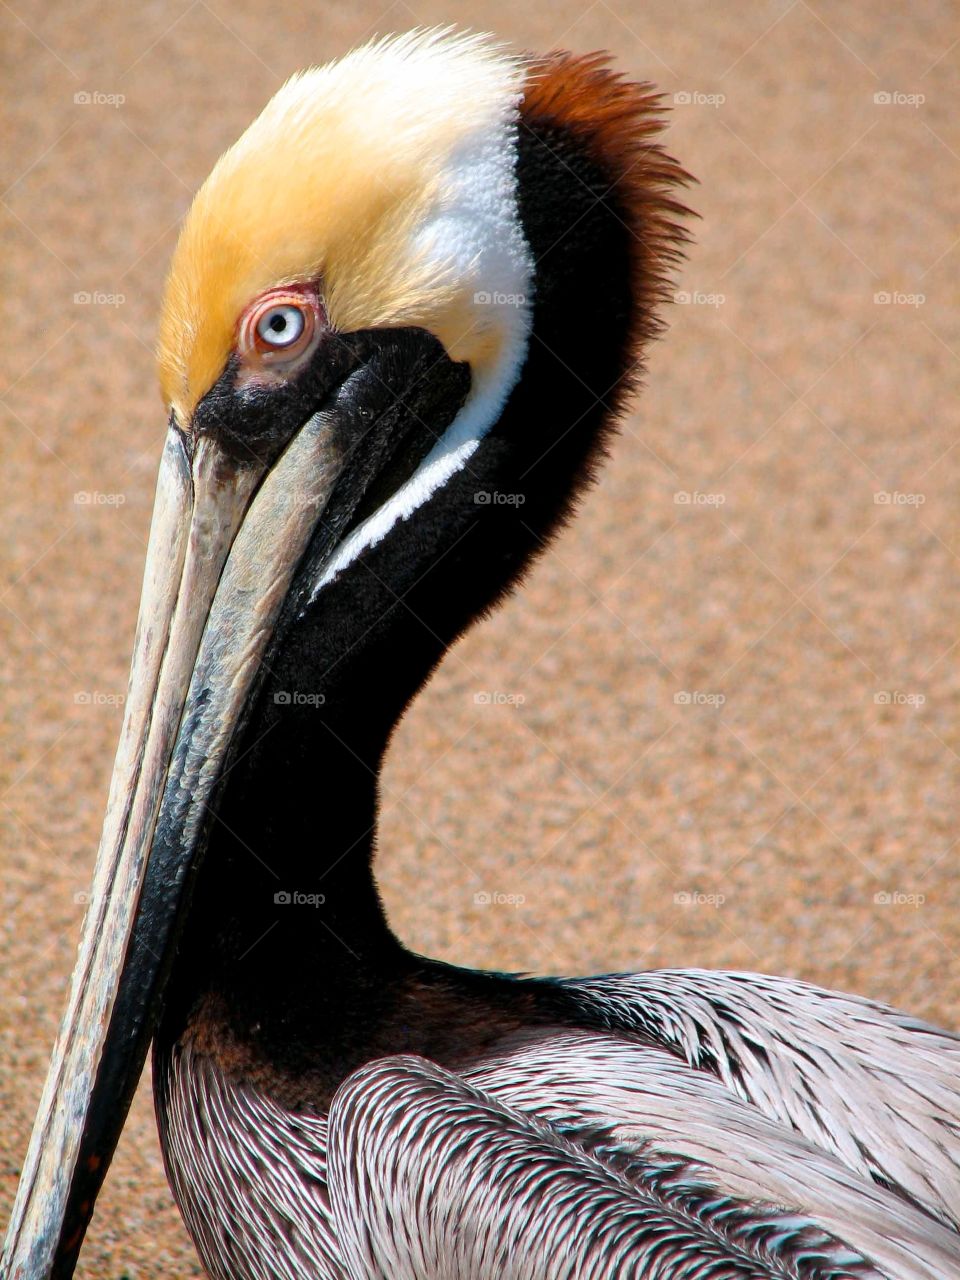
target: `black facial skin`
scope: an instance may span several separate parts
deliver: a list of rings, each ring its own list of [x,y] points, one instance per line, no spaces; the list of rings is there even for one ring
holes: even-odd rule
[[[412,411],[411,422],[417,426],[417,415],[430,421],[431,397],[438,394],[436,366],[442,360],[449,364],[440,342],[421,329],[363,330],[346,334],[324,331],[307,366],[291,379],[239,385],[240,359],[234,352],[219,379],[197,404],[190,427],[192,437],[211,436],[239,463],[271,463],[307,419],[334,397],[339,407],[349,376],[366,369],[360,388],[347,397],[353,411],[350,428],[362,432],[395,396],[405,398]],[[469,386],[469,373],[464,365],[455,378],[465,379],[463,397]],[[442,429],[433,423],[433,437]],[[402,443],[403,435],[393,441],[394,447]]]
[[[214,435],[241,466],[258,459],[273,461],[298,430],[320,409],[328,410],[338,433],[330,445],[348,456],[328,506],[320,518],[298,574],[301,592],[294,588],[277,621],[278,637],[298,614],[307,582],[344,535],[369,487],[387,467],[395,476],[409,471],[455,416],[470,389],[469,366],[451,361],[436,338],[421,329],[366,331],[323,339],[309,367],[289,385],[237,389],[237,363],[234,357],[195,411],[192,435]],[[108,1032],[113,1049],[101,1062],[86,1123],[55,1275],[71,1274],[88,1219],[110,1160],[100,1153],[112,1152],[121,1133],[159,1012],[159,996],[167,980],[206,843],[206,831],[192,851],[182,847],[184,797],[177,784],[175,756],[148,865],[132,937]],[[233,736],[234,750],[242,738],[245,721],[239,722]],[[258,686],[255,681],[247,707],[254,702]]]

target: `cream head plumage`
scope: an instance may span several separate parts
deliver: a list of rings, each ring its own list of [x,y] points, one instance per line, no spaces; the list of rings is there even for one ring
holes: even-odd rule
[[[419,326],[435,334],[453,358],[470,362],[480,396],[495,382],[505,383],[523,350],[524,313],[517,308],[484,306],[475,295],[529,295],[533,266],[517,220],[513,138],[525,72],[523,63],[487,37],[431,32],[375,41],[332,64],[301,72],[286,83],[236,143],[223,155],[198,193],[186,217],[167,282],[160,325],[159,362],[163,396],[183,423],[219,376],[236,340],[241,315],[259,296],[275,289],[319,280],[328,323],[339,332],[403,326]]]

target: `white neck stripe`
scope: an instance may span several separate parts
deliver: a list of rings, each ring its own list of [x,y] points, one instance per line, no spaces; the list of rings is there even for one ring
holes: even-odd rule
[[[433,256],[456,274],[460,289],[473,298],[472,309],[476,324],[491,327],[499,342],[499,354],[486,368],[472,370],[474,382],[465,404],[442,436],[403,485],[343,541],[313,586],[310,601],[364,550],[382,540],[399,520],[406,520],[465,464],[498,418],[519,377],[526,357],[532,321],[533,261],[518,218],[516,166],[516,110],[509,118],[494,121],[449,159],[443,198],[431,217],[416,231],[411,252]]]

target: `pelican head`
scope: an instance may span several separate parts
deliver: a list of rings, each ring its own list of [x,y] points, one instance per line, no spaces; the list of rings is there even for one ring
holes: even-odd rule
[[[515,57],[487,37],[433,32],[383,40],[290,80],[216,165],[187,213],[166,286],[160,323],[159,373],[167,420],[125,716],[73,986],[42,1101],[9,1234],[4,1273],[28,1280],[70,1275],[144,1061],[205,847],[209,822],[278,654],[308,627],[321,625],[329,595],[360,600],[364,560],[378,547],[395,546],[413,581],[446,555],[472,586],[440,603],[424,655],[399,681],[393,719],[451,639],[506,588],[566,510],[638,368],[638,344],[657,330],[654,308],[680,240],[671,191],[684,175],[656,144],[656,96],[613,75],[599,58]],[[528,491],[523,513],[481,495],[505,476]]]

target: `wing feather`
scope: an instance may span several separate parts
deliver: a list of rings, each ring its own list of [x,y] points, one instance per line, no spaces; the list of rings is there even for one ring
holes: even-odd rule
[[[960,1037],[872,1001],[784,978],[744,973],[694,970],[663,970],[558,982],[558,988],[589,1024],[637,1033],[680,1057],[690,1066],[712,1074],[739,1097],[837,1157],[851,1169],[922,1205],[955,1231],[960,1219]]]
[[[878,1280],[882,1273],[807,1217],[721,1195],[688,1163],[635,1152],[627,1177],[531,1116],[518,1112],[423,1058],[399,1057],[380,1060],[359,1070],[340,1088],[331,1108],[328,1153],[331,1203],[337,1235],[353,1280],[539,1280],[544,1276],[599,1280],[630,1276],[661,1280],[868,1280]]]
[[[960,1274],[960,1237],[921,1207],[850,1168],[837,1157],[748,1103],[713,1074],[691,1068],[675,1054],[621,1033],[555,1028],[512,1038],[464,1073],[469,1084],[581,1143],[584,1135],[605,1128],[611,1135],[610,1151],[619,1158],[649,1150],[660,1158],[693,1161],[714,1188],[737,1199],[759,1203],[772,1202],[817,1221],[826,1232],[843,1239],[893,1276],[937,1278]]]

